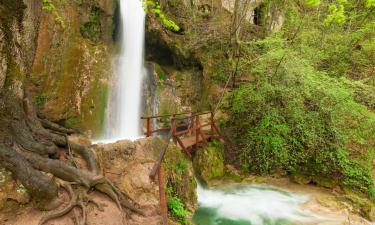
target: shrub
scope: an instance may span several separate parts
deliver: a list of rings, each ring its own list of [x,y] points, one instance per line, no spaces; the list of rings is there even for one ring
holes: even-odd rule
[[[189,212],[185,207],[180,198],[176,197],[172,197],[168,198],[168,209],[179,222],[185,224],[187,220],[187,216],[189,213]]]
[[[370,174],[375,147],[373,140],[375,140],[375,114],[358,100],[355,85],[346,85],[352,82],[345,78],[333,78],[328,73],[316,70],[310,61],[303,58],[300,53],[289,47],[279,35],[275,35],[264,40],[247,43],[244,51],[259,51],[263,56],[247,70],[255,80],[238,88],[226,97],[230,104],[226,111],[230,114],[228,125],[237,129],[235,135],[241,149],[238,156],[244,168],[260,174],[266,174],[283,171],[289,172],[292,167],[294,172],[302,172],[311,175],[323,176],[336,180],[341,184],[366,193],[370,191],[373,186],[373,181]]]

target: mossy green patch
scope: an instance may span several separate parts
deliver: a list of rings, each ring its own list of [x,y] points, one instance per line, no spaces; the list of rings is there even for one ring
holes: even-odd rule
[[[173,20],[169,19],[161,9],[160,5],[155,1],[153,0],[145,0],[145,8],[148,9],[158,17],[162,23],[167,29],[172,31],[175,32],[179,32],[181,29]]]
[[[107,21],[109,15],[105,15],[97,8],[97,3],[88,1],[83,4],[73,3],[68,4],[64,1],[51,1],[56,9],[68,25],[63,30],[56,26],[53,16],[41,16],[41,22],[40,33],[38,42],[41,43],[38,48],[32,74],[32,80],[35,87],[32,94],[35,98],[43,101],[38,101],[38,105],[44,105],[41,110],[49,120],[56,121],[68,121],[70,126],[77,129],[92,135],[93,139],[101,136],[104,124],[104,117],[107,101],[109,80],[112,74],[112,54],[114,51],[114,46],[109,42],[103,40],[100,34],[90,32],[97,30],[100,21]],[[88,35],[93,37],[96,41],[90,40],[93,38],[85,38],[81,36],[82,26],[87,19],[90,24]],[[41,99],[42,93],[48,93],[48,99]],[[89,11],[82,14],[77,9]],[[75,118],[73,123],[69,122],[70,118]],[[85,16],[87,12],[87,18]]]
[[[35,105],[39,108],[42,108],[47,100],[48,98],[48,94],[46,93],[42,93],[39,95],[34,97],[34,101]]]
[[[209,143],[207,147],[198,150],[194,158],[194,164],[195,172],[207,183],[216,178],[220,178],[225,175],[224,152],[224,147],[222,143],[218,141]]]
[[[176,199],[180,199],[184,206],[191,211],[195,209],[197,205],[197,199],[196,188],[197,184],[194,177],[193,173],[193,169],[191,164],[187,158],[185,157],[180,148],[177,147],[171,143],[172,146],[169,147],[165,156],[163,165],[168,182],[167,183],[167,188],[169,197]],[[176,203],[176,201],[173,202]]]
[[[89,21],[85,23],[80,26],[80,32],[83,37],[88,38],[93,41],[99,41],[101,36],[102,30],[101,32],[100,13],[100,9],[96,7],[93,7],[90,13],[89,17]]]

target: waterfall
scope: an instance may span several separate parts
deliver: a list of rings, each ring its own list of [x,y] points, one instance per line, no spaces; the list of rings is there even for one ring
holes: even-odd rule
[[[141,95],[142,81],[145,73],[144,64],[144,47],[145,25],[145,13],[143,7],[142,0],[119,0],[120,10],[121,49],[116,64],[116,72],[110,92],[108,107],[106,111],[105,140],[108,142],[125,139],[133,140],[141,137],[140,121],[141,113]]]

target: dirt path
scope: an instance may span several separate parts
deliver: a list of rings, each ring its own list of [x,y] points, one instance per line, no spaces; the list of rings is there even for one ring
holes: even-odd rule
[[[104,195],[99,193],[93,193],[89,196],[91,196],[103,207],[103,211],[101,211],[94,205],[92,204],[88,205],[87,224],[94,225],[122,225],[126,224],[133,225],[148,225],[158,224],[159,218],[158,216],[151,216],[143,217],[132,214],[123,222],[122,214],[114,202]],[[28,207],[17,211],[9,210],[9,212],[0,215],[0,225],[38,225],[38,223],[44,214],[46,212],[42,212],[34,208]],[[75,225],[74,220],[74,213],[71,212],[65,216],[60,218],[49,221],[44,225]],[[77,208],[76,211],[80,213],[80,209]]]

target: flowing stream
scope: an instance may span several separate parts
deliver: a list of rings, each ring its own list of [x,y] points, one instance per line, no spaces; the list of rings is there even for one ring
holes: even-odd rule
[[[112,142],[123,139],[134,140],[142,136],[140,127],[141,123],[140,119],[141,115],[141,95],[142,83],[145,72],[144,65],[144,46],[145,24],[145,14],[141,0],[119,0],[120,7],[121,41],[121,49],[116,64],[116,72],[109,99],[108,106],[106,112],[105,139],[103,142]]]
[[[299,206],[309,200],[309,196],[290,192],[267,185],[231,185],[220,188],[212,189],[207,189],[200,186],[197,187],[199,208],[193,217],[193,222],[198,225],[278,225],[301,224],[309,224],[314,221],[321,219],[319,216],[304,210]]]

